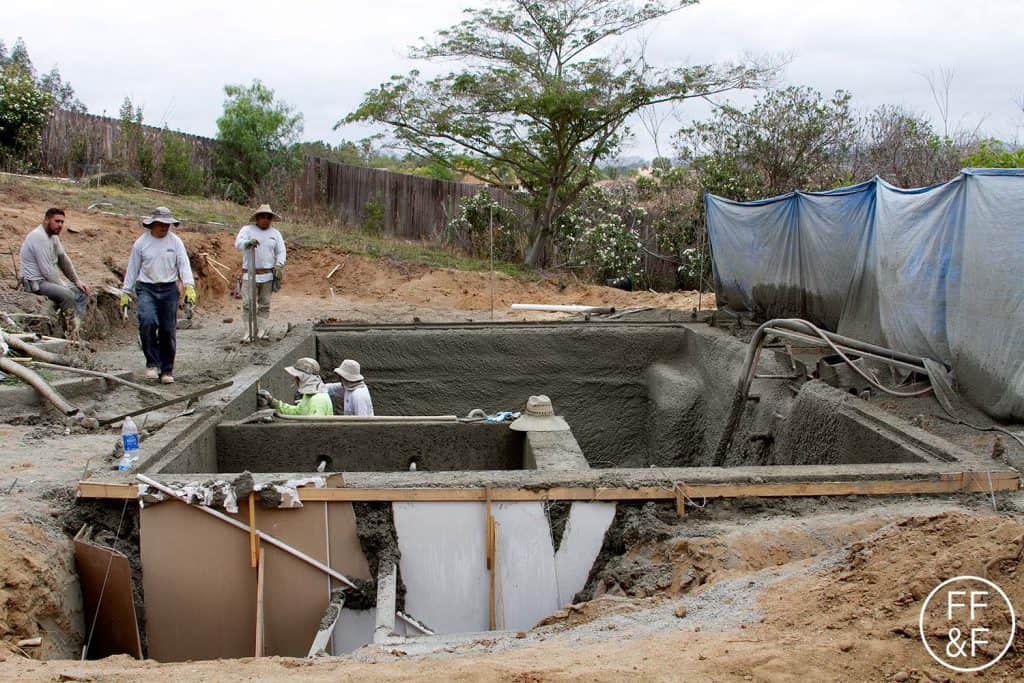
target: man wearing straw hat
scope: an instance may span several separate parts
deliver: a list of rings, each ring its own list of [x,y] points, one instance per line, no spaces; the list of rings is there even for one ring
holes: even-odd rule
[[[129,292],[136,292],[141,344],[146,361],[146,379],[159,379],[163,384],[174,383],[173,373],[176,350],[176,328],[179,293],[178,280],[184,285],[184,302],[195,305],[196,299],[195,283],[186,249],[181,239],[169,230],[180,223],[166,207],[157,207],[151,215],[141,219],[146,231],[133,245],[125,275],[120,303],[123,308],[130,304]]]
[[[269,204],[262,204],[250,218],[250,223],[241,228],[235,240],[235,247],[243,252],[243,275],[242,294],[243,318],[248,320],[253,305],[250,287],[246,284],[250,276],[250,270],[253,266],[250,255],[255,254],[256,300],[258,324],[257,339],[267,339],[269,335],[268,327],[272,293],[280,289],[286,257],[286,249],[283,237],[279,231],[271,225],[273,221],[280,218],[271,208]],[[246,343],[254,341],[247,330],[241,342]]]

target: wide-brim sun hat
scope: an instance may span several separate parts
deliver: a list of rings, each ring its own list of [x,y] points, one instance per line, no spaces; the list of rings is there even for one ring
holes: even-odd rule
[[[315,359],[304,357],[298,359],[293,366],[288,366],[284,368],[285,372],[292,376],[303,380],[307,375],[319,375],[320,371],[319,363]]]
[[[273,220],[281,220],[281,216],[272,210],[269,204],[261,204],[258,208],[252,215],[250,218],[250,222],[254,222],[259,215],[264,214],[270,215]]]
[[[160,223],[172,226],[176,226],[180,225],[180,221],[174,217],[171,211],[166,207],[156,207],[150,215],[142,218],[142,223],[146,228],[151,227],[153,223]]]
[[[339,367],[335,368],[334,372],[345,380],[351,382],[357,382],[364,381],[360,365],[357,361],[350,359],[345,359]]]
[[[554,414],[553,406],[549,397],[545,395],[529,396],[524,413],[509,425],[509,428],[515,431],[530,432],[544,432],[569,431],[570,427],[564,419]]]

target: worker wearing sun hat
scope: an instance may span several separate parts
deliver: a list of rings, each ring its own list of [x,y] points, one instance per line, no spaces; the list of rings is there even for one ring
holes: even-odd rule
[[[241,228],[235,240],[235,247],[243,252],[243,269],[242,306],[245,320],[252,306],[250,288],[246,285],[250,276],[250,253],[255,255],[256,300],[258,324],[257,339],[266,339],[269,335],[269,321],[272,293],[280,289],[287,254],[283,237],[279,231],[272,226],[272,222],[281,218],[271,208],[269,204],[262,204],[250,218],[250,223]],[[253,342],[248,333],[243,337],[242,343]]]
[[[184,286],[184,301],[189,304],[196,304],[195,282],[184,243],[170,228],[180,224],[167,207],[157,207],[150,215],[141,219],[146,231],[133,244],[122,287],[121,306],[126,308],[130,303],[129,293],[134,291],[137,297],[138,321],[142,348],[146,361],[146,378],[151,379],[159,378],[163,384],[173,383],[173,372],[176,353],[176,329],[179,294],[178,281]]]
[[[374,416],[374,411],[371,396],[361,371],[360,365],[356,360],[347,359],[333,371],[342,378],[342,382],[324,384],[322,391],[332,396],[342,396],[343,415]]]
[[[295,404],[291,404],[275,399],[268,390],[262,389],[258,391],[258,399],[261,404],[267,404],[283,415],[320,416],[333,416],[333,406],[329,396],[323,390],[323,383],[320,377],[320,367],[318,362],[311,358],[304,357],[297,360],[293,366],[286,367],[284,371],[295,379],[296,390],[302,395],[300,400]]]
[[[519,418],[512,422],[509,426],[511,430],[527,432],[554,431],[567,431],[571,429],[563,418],[555,415],[551,399],[545,395],[536,395],[528,398],[525,410]]]

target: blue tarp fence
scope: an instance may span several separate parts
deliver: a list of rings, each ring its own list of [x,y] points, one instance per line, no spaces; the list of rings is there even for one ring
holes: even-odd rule
[[[961,389],[970,400],[995,418],[1024,419],[1024,169],[964,169],[957,178],[940,185],[911,190],[898,188],[877,177],[860,184],[820,193],[793,193],[743,204],[706,193],[705,206],[718,304],[752,312],[756,318],[801,317],[839,333],[914,354],[939,359],[951,366]]]

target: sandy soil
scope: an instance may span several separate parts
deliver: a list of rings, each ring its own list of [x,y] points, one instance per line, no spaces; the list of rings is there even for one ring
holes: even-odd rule
[[[636,572],[643,580],[616,582],[596,600],[564,610],[527,634],[472,639],[427,655],[398,648],[364,648],[347,658],[314,662],[276,658],[159,665],[118,656],[98,662],[39,661],[51,657],[71,658],[80,644],[80,601],[63,514],[73,503],[69,489],[86,468],[110,467],[115,431],[81,432],[40,411],[0,405],[0,650],[0,680],[180,680],[223,681],[265,679],[339,680],[377,678],[412,680],[723,680],[948,680],[952,676],[927,657],[913,628],[924,588],[951,574],[986,570],[1011,596],[1024,611],[1024,584],[1016,561],[988,562],[1014,552],[1024,533],[1024,496],[1002,496],[995,514],[986,497],[752,501],[720,501],[666,526],[663,535],[637,538],[615,567],[622,577]],[[282,335],[288,324],[323,318],[366,321],[481,320],[490,318],[490,277],[344,253],[292,247],[284,290],[274,298],[274,332]],[[240,262],[229,233],[181,232],[198,265],[200,301],[196,325],[181,332],[177,392],[228,376],[260,351],[235,344],[242,331],[237,301],[206,258],[226,265],[232,279]],[[512,302],[578,303],[692,310],[696,293],[627,293],[553,277],[525,283],[501,274],[494,276],[495,316],[506,318]],[[82,230],[63,239],[82,276],[91,284],[116,284],[139,226],[129,219],[71,212],[69,222]],[[45,204],[0,188],[0,252],[18,248],[25,232],[38,223]],[[132,325],[115,324],[89,357],[98,367],[141,372],[142,358],[134,342]],[[108,415],[140,400],[132,390],[81,398],[90,409]],[[978,680],[1020,680],[1024,675],[1020,636],[1015,650]],[[44,635],[42,648],[16,648],[18,639]],[[986,435],[964,445],[988,453],[993,439]],[[9,259],[0,255],[0,279],[11,282]],[[172,410],[152,415],[148,429],[177,414]],[[324,276],[339,263],[341,267],[329,281]]]

